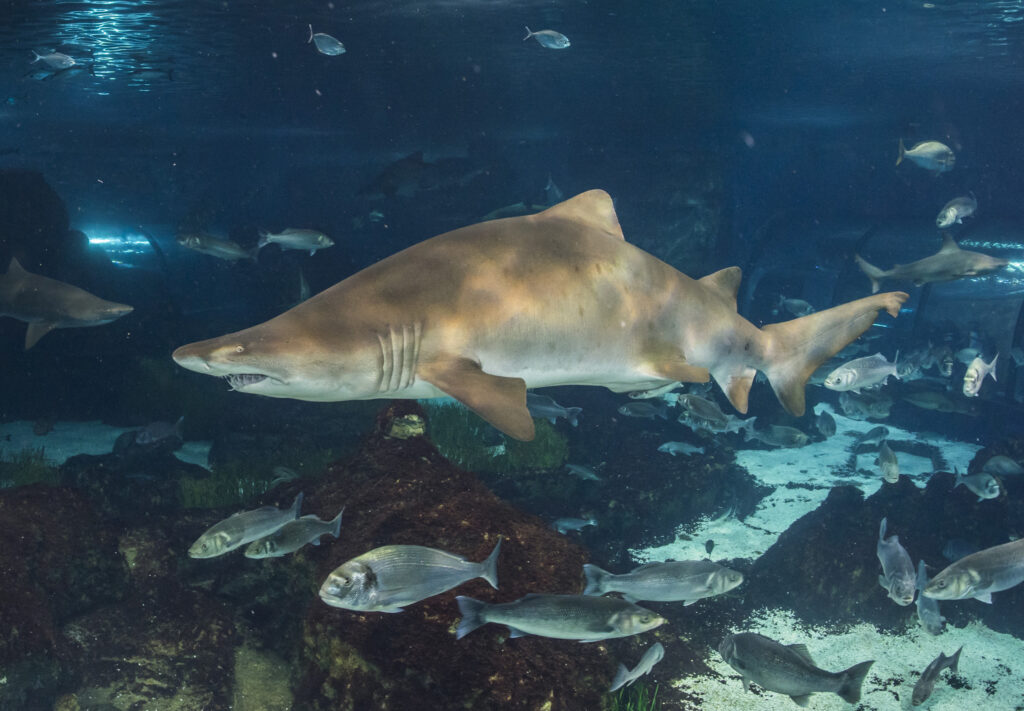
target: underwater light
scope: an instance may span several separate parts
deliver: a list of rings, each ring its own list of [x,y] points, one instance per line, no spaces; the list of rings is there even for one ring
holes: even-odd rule
[[[88,236],[89,245],[103,250],[113,264],[124,267],[132,267],[130,259],[151,254],[153,249],[148,238],[136,230],[106,227],[89,228],[81,230]]]

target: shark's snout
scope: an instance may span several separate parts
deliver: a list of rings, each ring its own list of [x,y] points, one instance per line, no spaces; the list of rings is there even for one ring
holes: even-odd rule
[[[199,344],[194,343],[179,347],[172,354],[173,360],[179,365],[189,370],[202,373],[208,373],[212,370],[207,358],[207,350],[198,348]]]

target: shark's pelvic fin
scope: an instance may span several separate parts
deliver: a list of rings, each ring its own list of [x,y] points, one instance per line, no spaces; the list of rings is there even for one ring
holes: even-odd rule
[[[749,392],[756,375],[756,369],[748,367],[744,367],[733,370],[723,368],[713,370],[712,375],[735,409],[742,414],[746,414],[748,410],[748,402]]]
[[[595,230],[624,241],[624,236],[616,215],[613,202],[610,196],[604,190],[590,190],[558,204],[534,216],[535,219],[552,219],[567,220],[584,225]]]
[[[535,437],[534,423],[526,405],[526,385],[523,379],[492,375],[484,372],[478,363],[468,358],[454,356],[436,359],[429,363],[421,363],[417,369],[417,375],[462,403],[500,430],[519,440],[530,441]]]
[[[763,362],[757,366],[765,372],[776,395],[787,411],[799,417],[805,410],[805,384],[812,372],[871,326],[879,310],[884,309],[895,318],[902,304],[909,298],[905,292],[886,292],[857,300],[789,321],[765,326],[762,331],[767,338]]]
[[[737,306],[737,295],[743,273],[739,267],[733,266],[718,271],[701,278],[698,282],[730,303],[734,310]]]
[[[55,328],[57,324],[50,322],[35,322],[28,324],[28,328],[26,332],[25,350],[29,350],[45,335]]]

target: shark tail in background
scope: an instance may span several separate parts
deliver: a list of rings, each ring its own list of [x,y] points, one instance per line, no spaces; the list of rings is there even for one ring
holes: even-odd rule
[[[821,365],[858,337],[872,325],[879,311],[885,309],[892,317],[897,317],[901,306],[909,297],[904,292],[888,292],[863,298],[792,320],[766,326],[762,329],[761,362],[750,364],[765,373],[776,395],[787,411],[800,417],[805,411],[805,385],[811,374]]]
[[[879,291],[881,285],[881,281],[887,277],[887,272],[872,265],[858,255],[855,255],[855,260],[864,274],[868,277],[871,282],[872,288],[872,293],[875,294]]]

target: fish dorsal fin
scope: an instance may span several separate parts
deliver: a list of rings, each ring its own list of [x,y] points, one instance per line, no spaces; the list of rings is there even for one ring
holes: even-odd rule
[[[718,271],[696,280],[702,285],[718,294],[728,302],[735,310],[738,290],[742,277],[742,271],[739,267],[733,266]]]
[[[939,252],[942,253],[961,251],[955,240],[950,233],[946,232],[943,235],[943,242]]]
[[[814,665],[814,662],[805,644],[792,644],[787,647],[802,659],[808,663]]]
[[[616,214],[612,200],[608,193],[602,190],[595,189],[583,193],[557,204],[538,214],[537,217],[547,219],[552,218],[573,221],[622,240],[624,236]]]

